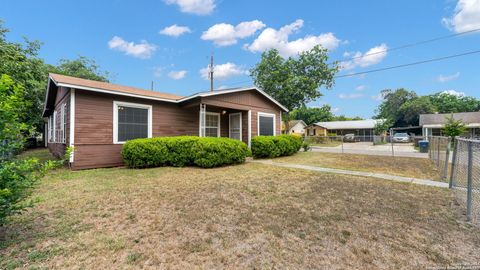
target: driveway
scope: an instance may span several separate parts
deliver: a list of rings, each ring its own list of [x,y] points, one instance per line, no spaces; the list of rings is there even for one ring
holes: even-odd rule
[[[392,144],[375,145],[371,142],[358,142],[356,143],[343,143],[343,150],[341,145],[333,147],[327,147],[313,146],[312,151],[320,152],[339,153],[361,154],[372,155],[388,156],[392,156]],[[428,153],[421,153],[414,149],[413,143],[398,143],[393,146],[393,156],[409,157],[424,158],[428,158]]]

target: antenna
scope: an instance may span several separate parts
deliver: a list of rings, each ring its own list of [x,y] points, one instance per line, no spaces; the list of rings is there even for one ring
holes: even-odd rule
[[[154,88],[154,82],[152,79],[151,84],[151,89],[153,92]]]
[[[212,51],[210,62],[209,69],[210,69],[209,73],[210,85],[210,91],[213,92],[214,90],[214,58],[213,53]]]

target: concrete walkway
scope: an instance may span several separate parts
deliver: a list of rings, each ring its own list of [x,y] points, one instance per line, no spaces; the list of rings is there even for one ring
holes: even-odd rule
[[[283,163],[276,163],[271,160],[251,160],[250,162],[265,164],[281,167],[303,169],[313,171],[340,174],[359,176],[378,178],[386,180],[401,182],[417,184],[422,185],[443,188],[448,188],[448,183],[441,182],[427,179],[421,179],[391,175],[387,174],[356,171],[338,169],[319,167],[306,165]]]

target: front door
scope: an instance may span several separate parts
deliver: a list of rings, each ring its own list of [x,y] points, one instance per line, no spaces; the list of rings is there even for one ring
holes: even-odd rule
[[[229,137],[233,139],[242,140],[242,118],[241,113],[232,113],[230,114],[229,115]]]

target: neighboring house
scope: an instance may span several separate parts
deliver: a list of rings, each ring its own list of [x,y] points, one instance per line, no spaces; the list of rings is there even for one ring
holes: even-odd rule
[[[240,140],[249,145],[252,137],[259,135],[276,135],[281,133],[281,113],[289,110],[264,92],[256,88],[241,88],[202,92],[185,97],[153,91],[54,74],[49,74],[43,117],[47,117],[47,145],[51,152],[58,156],[63,155],[67,146],[75,147],[70,159],[72,168],[77,169],[118,166],[123,164],[120,152],[125,141],[137,138],[146,138],[162,136],[192,135],[196,136],[227,137]]]
[[[464,112],[460,113],[430,114],[421,114],[419,118],[419,124],[422,128],[422,132],[423,136],[439,136],[443,135],[442,130],[447,122],[446,118],[452,116],[457,120],[461,120],[465,124],[467,128],[467,132],[464,136],[471,137],[480,137],[480,112]]]
[[[305,131],[305,127],[307,126],[303,120],[293,120],[288,122],[288,126],[289,128],[283,133],[288,134],[304,135]]]
[[[306,136],[326,136],[329,134],[335,134],[338,136],[349,134],[355,134],[356,136],[365,137],[374,136],[374,129],[375,125],[384,120],[370,119],[365,120],[341,121],[322,122],[318,122],[313,124],[306,127]]]

